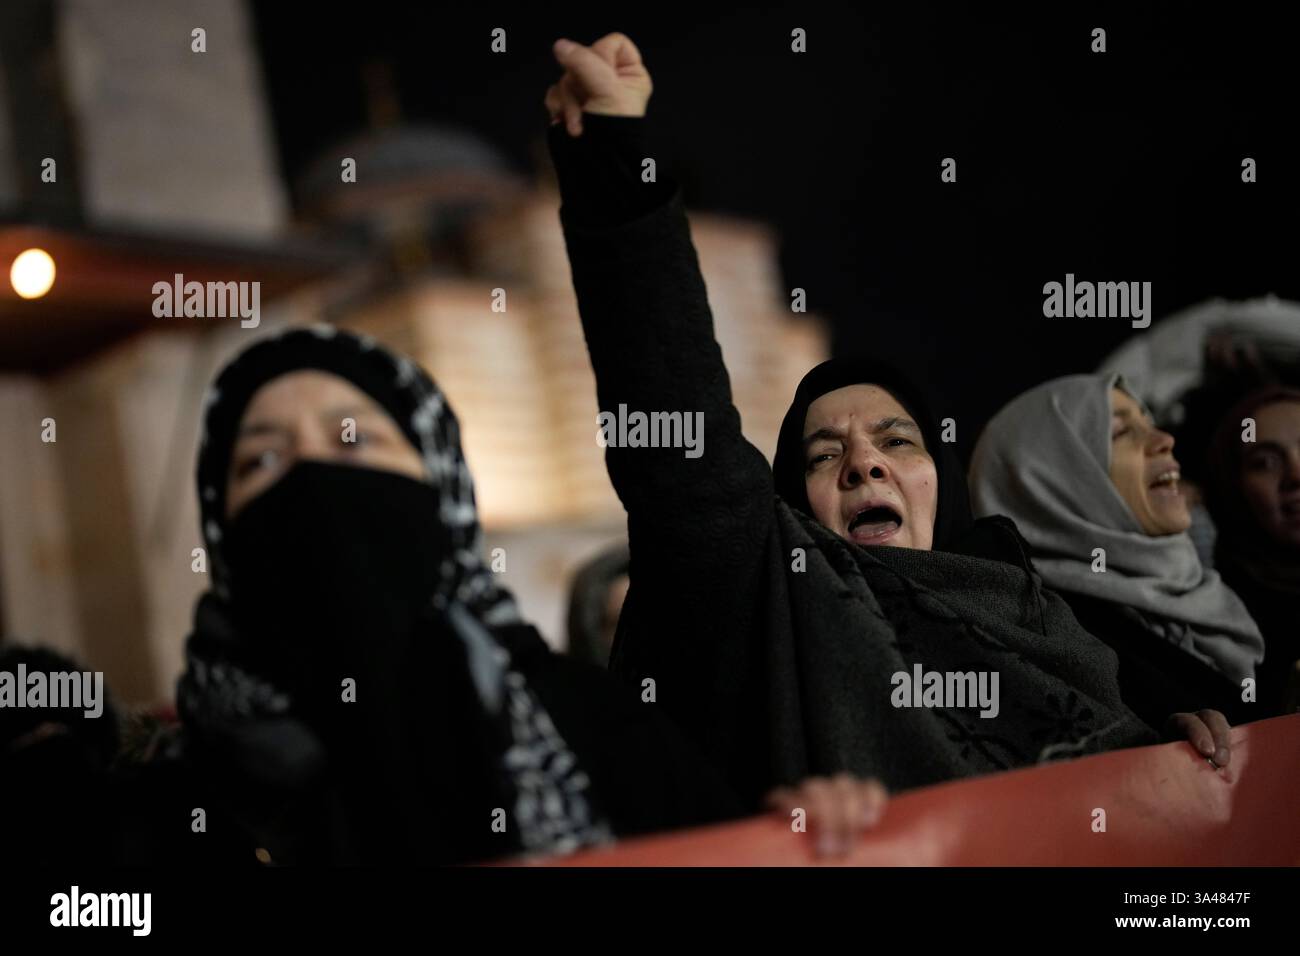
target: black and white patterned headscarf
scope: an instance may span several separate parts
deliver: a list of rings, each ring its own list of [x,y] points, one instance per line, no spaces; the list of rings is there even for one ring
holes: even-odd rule
[[[500,757],[501,767],[514,789],[514,815],[523,848],[530,852],[565,852],[612,838],[607,822],[594,818],[589,792],[590,781],[497,634],[525,627],[511,593],[499,586],[481,556],[481,538],[471,476],[461,449],[457,419],[433,381],[412,360],[392,354],[372,340],[325,324],[295,328],[261,340],[244,350],[221,371],[205,399],[197,472],[202,530],[213,583],[207,601],[230,600],[230,574],[221,549],[226,526],[226,486],[238,425],[251,398],[266,382],[292,371],[315,369],[334,373],[350,381],[385,408],[423,458],[427,480],[439,490],[441,518],[450,534],[453,552],[445,558],[431,602],[463,643],[477,696],[488,716],[508,728],[511,745]],[[178,686],[178,708],[186,723],[200,728],[228,721],[287,714],[293,704],[287,692],[250,672],[199,639],[202,621],[187,644],[187,669]]]

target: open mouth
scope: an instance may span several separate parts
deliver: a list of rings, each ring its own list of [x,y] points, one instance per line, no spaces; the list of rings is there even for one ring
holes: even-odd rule
[[[1180,494],[1179,484],[1180,472],[1176,469],[1170,469],[1159,474],[1148,486],[1151,491],[1157,495],[1176,496]]]
[[[889,506],[881,505],[867,508],[857,513],[849,523],[848,530],[850,540],[865,545],[882,543],[895,535],[903,523],[900,515]]]

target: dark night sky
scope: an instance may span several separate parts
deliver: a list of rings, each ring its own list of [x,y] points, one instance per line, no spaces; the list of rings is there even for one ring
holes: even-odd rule
[[[1087,369],[1133,332],[1124,320],[1045,320],[1041,286],[1068,273],[1097,281],[1152,281],[1156,319],[1210,295],[1242,297],[1270,292],[1298,298],[1296,229],[1281,226],[1296,206],[1300,156],[1295,147],[1294,47],[1288,29],[1252,8],[1211,18],[1168,4],[1158,13],[1090,5],[1078,12],[956,12],[912,6],[902,15],[795,3],[683,7],[681,15],[658,3],[635,15],[549,13],[542,5],[432,4],[419,8],[371,0],[360,15],[304,17],[300,5],[253,2],[285,174],[291,180],[314,156],[366,124],[362,63],[377,58],[393,64],[406,117],[466,126],[496,146],[523,172],[531,169],[545,120],[541,96],[558,75],[548,47],[561,34],[587,43],[616,28],[637,41],[656,83],[649,114],[666,168],[683,184],[689,206],[758,218],[778,228],[786,286],[806,288],[810,308],[832,319],[836,353],[884,353],[930,383],[939,411],[979,424],[1015,393],[1047,377]],[[1246,154],[1258,160],[1260,182],[1243,185],[1239,165]],[[488,37],[495,26],[507,28],[509,53],[492,55]],[[946,155],[958,159],[958,183],[940,183],[939,162]],[[790,53],[790,29],[807,29],[809,53]],[[1094,26],[1107,28],[1108,52],[1089,52]],[[960,445],[967,451],[976,429],[959,428]]]

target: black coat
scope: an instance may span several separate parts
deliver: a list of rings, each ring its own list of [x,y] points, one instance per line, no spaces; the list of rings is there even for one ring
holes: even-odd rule
[[[1119,662],[1118,677],[1121,695],[1126,705],[1154,728],[1161,729],[1170,715],[1179,712],[1195,712],[1205,708],[1220,710],[1233,725],[1268,716],[1258,705],[1242,703],[1240,688],[1224,675],[1176,646],[1160,639],[1126,613],[1122,605],[1086,596],[1061,592],[1084,628],[1103,641],[1116,653]]]
[[[705,415],[703,455],[688,459],[681,448],[609,447],[606,458],[612,481],[628,513],[630,584],[610,666],[634,687],[653,679],[658,701],[716,762],[742,796],[755,802],[767,786],[848,770],[898,789],[1075,754],[1155,742],[1155,734],[1120,703],[1113,653],[1081,628],[1060,599],[1042,588],[1013,525],[1001,518],[979,523],[966,554],[858,547],[837,537],[779,498],[767,460],[742,435],[680,195],[660,167],[655,184],[640,181],[641,157],[651,156],[638,119],[588,115],[583,136],[574,140],[558,125],[549,134],[563,199],[562,222],[601,409]],[[891,703],[894,676],[916,667],[942,672],[998,672],[1002,697],[998,716],[985,719],[968,707],[902,708]]]

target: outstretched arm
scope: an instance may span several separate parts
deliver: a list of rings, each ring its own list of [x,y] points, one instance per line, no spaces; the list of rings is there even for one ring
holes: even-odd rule
[[[650,552],[671,554],[677,567],[726,567],[730,575],[744,574],[731,559],[737,551],[755,551],[772,518],[772,475],[762,454],[744,439],[713,327],[706,291],[678,189],[660,173],[655,181],[642,181],[642,160],[650,155],[642,120],[652,85],[635,45],[621,34],[612,34],[589,46],[556,44],[556,56],[566,72],[545,98],[554,122],[548,135],[563,198],[561,214],[578,302],[608,434],[607,462],[613,484],[628,512],[635,572]],[[682,438],[677,447],[631,447],[637,414],[645,415],[645,440],[671,433]]]

